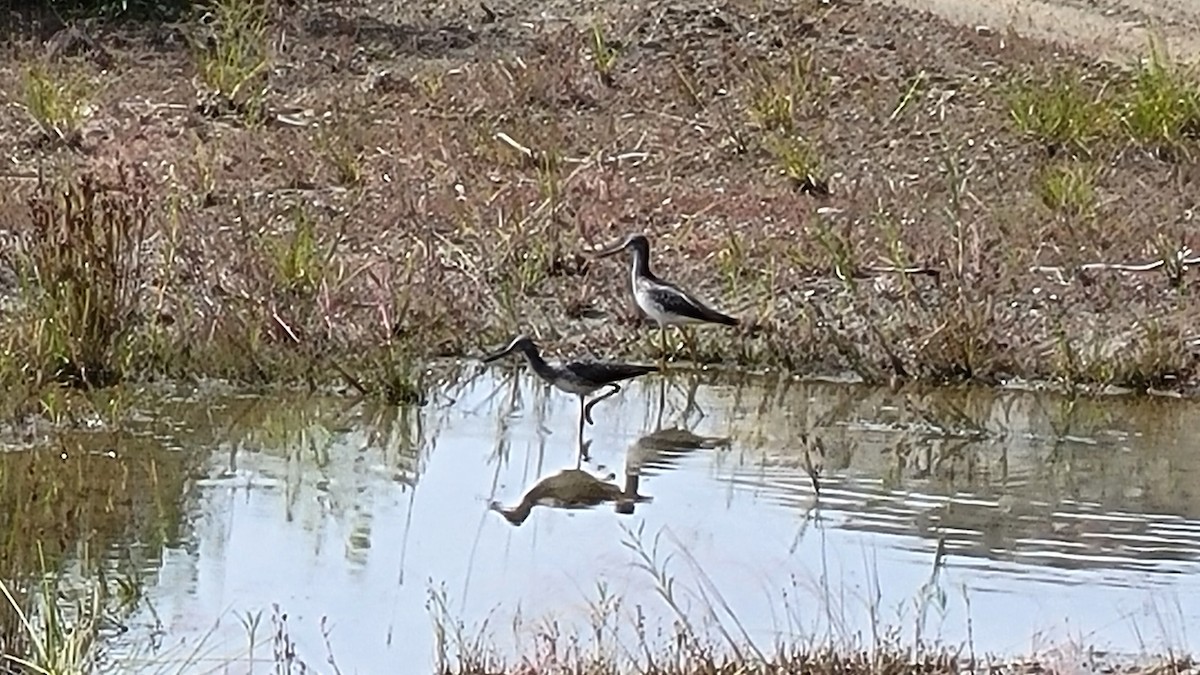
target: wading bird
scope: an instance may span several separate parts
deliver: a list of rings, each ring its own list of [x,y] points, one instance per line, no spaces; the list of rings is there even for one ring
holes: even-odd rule
[[[659,326],[662,358],[666,358],[667,349],[666,326],[671,325],[682,326],[690,324],[720,324],[732,326],[740,325],[739,319],[717,311],[678,286],[656,276],[649,268],[649,241],[643,234],[632,234],[616,245],[593,252],[596,258],[608,257],[627,249],[632,252],[631,275],[631,287],[636,304]]]
[[[579,438],[582,445],[584,424],[594,424],[591,415],[592,406],[622,390],[618,382],[657,371],[658,367],[654,366],[595,361],[570,361],[559,364],[549,364],[541,357],[538,347],[528,336],[518,335],[503,349],[483,357],[483,362],[487,363],[518,351],[526,360],[535,373],[545,382],[565,392],[577,395],[580,401]],[[609,388],[606,393],[588,402],[585,397],[603,388]]]

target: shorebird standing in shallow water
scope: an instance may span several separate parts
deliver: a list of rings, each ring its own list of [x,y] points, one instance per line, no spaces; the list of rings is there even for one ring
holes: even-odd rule
[[[632,252],[631,272],[631,287],[636,304],[659,326],[662,355],[661,359],[665,361],[667,350],[666,326],[670,325],[681,326],[706,323],[739,326],[739,319],[719,312],[678,286],[656,276],[650,269],[648,239],[643,234],[632,234],[616,245],[593,252],[596,257],[607,257],[627,249]]]
[[[538,347],[528,336],[518,335],[505,348],[484,357],[483,362],[488,363],[514,352],[521,353],[535,373],[545,382],[565,392],[578,395],[580,404],[580,413],[578,430],[581,452],[583,452],[583,433],[585,422],[592,425],[591,409],[599,402],[621,391],[619,382],[660,370],[654,366],[595,361],[570,361],[559,364],[549,364],[541,357]],[[609,388],[606,393],[588,402],[585,397],[603,388]]]

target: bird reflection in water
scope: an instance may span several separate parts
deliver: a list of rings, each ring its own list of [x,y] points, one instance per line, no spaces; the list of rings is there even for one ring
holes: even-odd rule
[[[633,514],[637,503],[652,501],[652,497],[638,494],[639,475],[627,473],[624,487],[599,478],[579,468],[564,470],[543,479],[528,490],[516,506],[510,508],[493,501],[491,508],[501,514],[513,525],[520,525],[528,518],[534,506],[542,506],[564,509],[583,509],[614,501],[616,513]]]
[[[638,439],[627,451],[623,487],[609,481],[616,477],[611,474],[605,479],[601,479],[578,467],[564,470],[542,479],[526,492],[518,504],[508,508],[495,501],[489,507],[501,514],[513,525],[520,525],[528,518],[535,506],[565,509],[585,509],[612,502],[615,512],[626,515],[634,513],[637,504],[652,501],[653,497],[639,494],[638,490],[641,477],[672,469],[684,455],[698,449],[709,449],[729,444],[726,438],[700,436],[685,429],[672,428],[659,430]],[[589,440],[581,449],[580,458],[586,456]]]
[[[728,446],[731,440],[725,437],[705,436],[699,435],[685,428],[667,428],[657,430],[638,439],[629,449],[626,454],[625,472],[628,474],[651,475],[674,468],[684,456],[696,450],[711,449]]]

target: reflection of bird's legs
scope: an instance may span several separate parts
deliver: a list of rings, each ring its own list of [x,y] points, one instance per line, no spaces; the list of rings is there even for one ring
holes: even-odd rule
[[[638,499],[638,494],[639,474],[636,470],[632,472],[626,472],[625,477],[625,483],[620,496],[616,499],[615,508],[615,512],[628,515],[634,513]]]
[[[607,385],[611,389],[604,394],[592,400],[585,405],[583,409],[583,415],[588,424],[594,424],[591,414],[591,409],[598,403],[603,400],[612,396],[621,391],[621,387],[613,382]],[[582,421],[581,428],[582,430]]]
[[[656,425],[655,430],[657,431],[662,429],[662,423],[665,407],[666,377],[662,378],[659,378],[658,413],[656,420]]]
[[[686,425],[693,411],[697,412],[701,420],[706,416],[703,410],[696,401],[696,395],[699,382],[698,378],[693,378],[690,383],[687,393],[686,402],[683,413],[683,423]]]
[[[626,471],[625,478],[625,483],[622,490],[622,496],[630,500],[635,499],[637,494],[640,476],[639,469],[632,471]]]

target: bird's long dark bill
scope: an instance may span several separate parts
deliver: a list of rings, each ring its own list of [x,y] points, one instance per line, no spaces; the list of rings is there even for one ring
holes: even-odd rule
[[[597,250],[592,252],[592,256],[598,258],[608,257],[620,252],[626,248],[626,241],[621,241],[608,247]]]
[[[488,354],[482,357],[482,363],[488,363],[504,357],[511,351],[507,348],[499,351]]]

